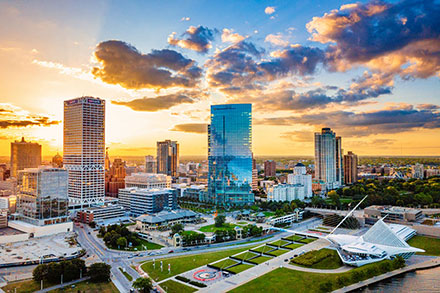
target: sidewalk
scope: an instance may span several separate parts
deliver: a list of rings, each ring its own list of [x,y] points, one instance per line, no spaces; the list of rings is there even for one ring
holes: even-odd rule
[[[48,291],[59,289],[68,286],[70,286],[77,283],[90,279],[90,277],[83,277],[83,278],[75,280],[61,284],[47,288],[43,289],[35,292],[50,292]]]

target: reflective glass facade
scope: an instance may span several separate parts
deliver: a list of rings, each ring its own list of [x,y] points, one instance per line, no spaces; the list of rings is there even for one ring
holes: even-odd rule
[[[208,151],[209,169],[207,201],[220,205],[237,205],[250,204],[254,202],[254,197],[251,190],[252,184],[252,104],[227,104],[211,106],[211,123],[208,129]]]

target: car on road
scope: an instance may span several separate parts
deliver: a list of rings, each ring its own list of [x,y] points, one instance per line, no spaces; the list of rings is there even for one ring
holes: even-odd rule
[[[171,250],[167,253],[175,253],[173,252],[175,251]]]
[[[290,260],[288,259],[284,259],[284,262],[288,262]]]

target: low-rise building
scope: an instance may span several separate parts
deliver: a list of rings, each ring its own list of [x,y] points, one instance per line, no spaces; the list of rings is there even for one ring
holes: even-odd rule
[[[138,172],[125,177],[125,187],[130,188],[130,187],[145,188],[143,189],[152,188],[170,188],[172,181],[172,177],[164,174],[160,174],[146,173]]]
[[[81,222],[89,224],[89,223],[94,222],[98,224],[102,223],[104,221],[112,219],[123,218],[126,213],[125,209],[119,204],[115,204],[107,203],[108,204],[94,206],[87,208],[77,212],[76,219]]]
[[[165,209],[177,209],[177,192],[175,189],[167,188],[146,189],[142,188],[132,187],[127,187],[127,188],[119,190],[119,199],[120,205],[124,207],[128,212],[132,216],[136,217],[145,214],[150,214],[159,212]]]
[[[136,218],[136,229],[142,232],[153,230],[160,230],[167,229],[171,226],[178,223],[191,223],[195,222],[199,220],[199,215],[193,211],[189,210],[179,209],[181,210],[166,211],[162,211],[158,213],[142,215]]]
[[[303,211],[299,209],[295,209],[295,210],[293,213],[283,216],[271,219],[268,223],[274,226],[292,223],[295,222],[301,221],[303,218],[304,211]]]
[[[279,184],[268,188],[267,193],[267,200],[270,201],[287,201],[289,202],[297,199],[302,200],[304,200],[306,196],[305,188],[304,185],[298,184]]]
[[[364,209],[364,212],[367,218],[374,218],[376,219],[385,218],[384,221],[391,222],[413,222],[419,220],[423,218],[423,214],[421,210],[416,209],[412,208],[401,207],[391,206],[371,206]]]
[[[189,198],[194,200],[202,202],[204,199],[206,191],[206,186],[204,185],[191,185],[191,186],[184,189],[183,192],[183,197]]]
[[[6,209],[0,209],[0,228],[6,228],[8,225],[8,210]]]

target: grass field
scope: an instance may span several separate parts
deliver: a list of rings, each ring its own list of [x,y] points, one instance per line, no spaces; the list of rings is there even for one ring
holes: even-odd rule
[[[234,272],[235,273],[239,273],[244,271],[252,267],[253,267],[253,265],[245,264],[242,264],[235,266],[228,269],[228,271]]]
[[[133,277],[129,274],[126,272],[125,273],[121,267],[118,268],[125,277],[130,281],[134,280],[133,279]]]
[[[292,250],[302,246],[304,245],[300,244],[293,243],[291,244],[290,244],[284,247],[289,248],[293,249]]]
[[[234,265],[238,263],[236,260],[230,259],[229,258],[212,264],[211,265],[219,269],[224,269],[232,265]]]
[[[222,227],[215,227],[215,225],[214,224],[210,225],[202,226],[199,230],[199,231],[204,232],[215,232],[217,230],[223,230],[232,229],[237,226],[236,225],[228,223],[226,223],[221,226]]]
[[[271,243],[270,244],[277,246],[282,246],[290,243],[290,242],[283,240],[279,240]]]
[[[161,288],[162,288],[168,293],[188,293],[197,291],[197,290],[191,287],[178,282],[171,280],[169,280],[160,284]]]
[[[230,249],[222,251],[209,253],[203,253],[195,255],[177,257],[164,259],[163,264],[164,269],[161,273],[160,266],[160,260],[156,261],[156,267],[154,270],[152,261],[146,262],[141,266],[144,271],[148,273],[148,275],[156,281],[162,280],[171,276],[177,275],[187,271],[216,261],[235,254],[248,250],[250,248],[237,248],[235,249]],[[168,274],[168,264],[171,264],[171,274]]]
[[[260,264],[273,258],[265,256],[261,256],[256,258],[255,258],[251,260],[249,260],[258,264]]]
[[[337,252],[334,250],[324,248],[324,249],[310,251],[302,255],[292,259],[292,263],[298,265],[305,267],[316,269],[334,269],[338,268],[342,266],[342,262],[339,257]]]
[[[109,247],[116,250],[135,251],[144,251],[146,246],[147,250],[154,250],[162,248],[164,246],[155,243],[149,242],[146,240],[139,238],[138,237],[139,245],[131,247],[127,247],[122,249],[120,249],[117,247]]]
[[[254,251],[265,253],[269,251],[274,249],[275,248],[265,245],[257,248],[251,249]]]
[[[296,235],[292,235],[288,237],[285,238],[292,241],[298,241],[304,238],[304,237]]]
[[[275,212],[269,211],[264,211],[263,214],[267,217],[269,217],[275,215]]]
[[[411,246],[419,248],[426,250],[425,251],[424,253],[416,253],[418,254],[440,256],[440,239],[423,236],[416,235],[407,242]]]
[[[301,240],[300,240],[297,242],[305,243],[307,244],[316,241],[314,240],[318,240],[314,238],[306,238]]]
[[[256,254],[251,252],[245,252],[240,254],[236,256],[233,257],[238,258],[244,260],[248,259],[252,257],[256,256]]]
[[[279,268],[272,271],[228,292],[238,293],[261,292],[275,292],[279,293],[298,292],[326,292],[334,290],[371,277],[382,273],[379,269],[382,262],[392,262],[387,260],[379,263],[375,263],[363,266],[344,273],[330,274],[314,273],[292,270],[285,268]],[[356,274],[357,278],[353,278]],[[279,284],[274,286],[274,284]]]
[[[53,290],[49,292],[76,292],[80,291],[85,292],[96,292],[108,293],[119,292],[112,282],[104,283],[93,283],[86,281],[75,284],[75,288],[66,287],[61,290]],[[26,281],[18,282],[11,283],[1,289],[6,292],[28,293],[35,292],[41,289],[40,287],[40,283],[31,280]],[[54,286],[54,284],[45,284],[44,289],[49,287]]]
[[[237,222],[236,224],[241,225],[247,225],[248,223],[249,222],[239,221],[241,222]]]
[[[279,256],[288,252],[289,252],[289,250],[279,249],[269,252],[268,253],[272,255]]]
[[[68,287],[61,289],[50,291],[55,293],[62,292],[66,292],[75,293],[79,292],[96,293],[118,293],[119,291],[116,287],[112,282],[102,283],[94,283],[86,281],[85,282],[81,282],[77,284],[76,283],[74,288]]]

